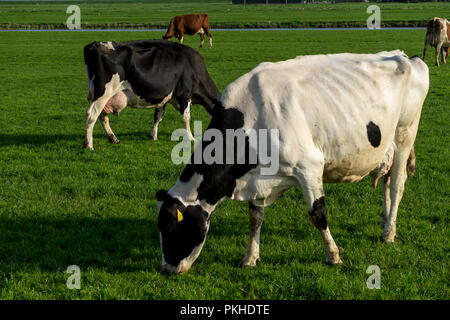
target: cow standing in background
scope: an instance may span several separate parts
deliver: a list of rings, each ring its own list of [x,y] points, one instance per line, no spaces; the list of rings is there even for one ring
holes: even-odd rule
[[[220,93],[208,73],[202,56],[195,50],[187,46],[162,40],[150,40],[146,41],[135,41],[122,43],[108,42],[94,42],[84,47],[84,56],[89,85],[88,100],[92,102],[86,114],[86,148],[93,149],[93,127],[98,117],[111,143],[120,143],[109,126],[108,114],[112,112],[117,115],[126,106],[145,109],[155,108],[153,129],[148,136],[156,141],[158,126],[164,116],[165,106],[169,101],[182,114],[189,140],[194,139],[190,130],[190,108],[192,104],[201,104],[211,115],[220,98]]]
[[[427,31],[425,39],[425,44],[423,52],[423,60],[425,60],[428,45],[435,47],[436,51],[436,60],[435,64],[439,67],[439,54],[442,53],[442,62],[445,64],[447,61],[450,51],[450,23],[447,19],[435,17],[435,18],[429,21],[427,25]]]
[[[210,49],[212,46],[212,36],[209,30],[209,19],[208,14],[189,14],[177,16],[171,19],[168,29],[166,33],[163,37],[164,40],[170,40],[173,36],[179,39],[180,43],[183,43],[183,38],[184,34],[193,35],[199,34],[201,39],[200,47],[203,47],[205,36],[205,32],[209,39],[209,43]]]
[[[381,177],[384,192],[382,241],[393,242],[396,235],[397,212],[403,193],[408,171],[415,169],[413,147],[417,132],[423,103],[429,88],[429,74],[427,66],[420,58],[408,58],[402,51],[396,51],[373,54],[343,54],[304,56],[276,63],[263,63],[227,86],[221,98],[221,105],[217,107],[208,129],[177,182],[169,191],[161,190],[156,193],[163,269],[171,273],[186,272],[201,252],[210,224],[210,216],[218,204],[227,198],[249,202],[249,213],[251,232],[246,252],[240,264],[244,266],[254,266],[259,259],[259,242],[265,207],[271,204],[284,192],[292,187],[300,187],[305,197],[311,222],[320,232],[323,240],[327,264],[341,264],[340,254],[342,250],[336,244],[329,229],[323,183],[355,182],[370,174],[375,182]],[[208,130],[224,133],[231,129],[245,131],[244,155],[230,164],[227,153],[236,155],[234,146],[224,138],[223,159],[215,163],[198,163],[196,155],[204,155],[211,146],[211,139],[207,137]],[[250,143],[250,132],[262,130],[278,130],[279,134],[277,151],[272,148],[272,143],[260,136],[267,151],[278,152],[279,170],[271,175],[263,174],[266,164],[258,151],[257,163],[249,161],[255,145]],[[257,142],[261,149],[261,139]]]

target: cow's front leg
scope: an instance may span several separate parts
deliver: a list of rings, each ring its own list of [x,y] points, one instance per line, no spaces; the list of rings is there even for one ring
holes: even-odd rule
[[[157,140],[158,138],[158,126],[159,124],[162,120],[164,116],[165,110],[165,104],[164,106],[159,108],[155,108],[154,119],[154,123],[153,127],[151,131],[148,135],[149,138],[153,140]]]
[[[109,118],[107,114],[103,112],[101,112],[99,119],[105,131],[109,138],[109,141],[114,144],[119,144],[120,142],[115,135],[112,130],[109,123]]]
[[[242,260],[240,261],[239,266],[247,267],[251,267],[255,266],[257,261],[260,261],[259,249],[260,241],[260,234],[261,226],[263,221],[264,213],[264,207],[258,207],[249,202],[249,217],[251,228],[250,239],[244,256]]]

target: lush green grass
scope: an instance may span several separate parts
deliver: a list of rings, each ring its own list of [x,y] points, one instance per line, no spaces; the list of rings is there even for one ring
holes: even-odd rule
[[[319,233],[309,222],[306,205],[300,190],[292,189],[266,210],[261,239],[262,263],[252,269],[239,269],[237,265],[245,250],[249,233],[246,202],[224,201],[211,217],[211,227],[203,252],[187,274],[169,277],[160,272],[161,259],[157,221],[155,192],[161,188],[170,188],[176,181],[183,167],[172,164],[169,153],[176,142],[170,141],[171,131],[184,127],[180,117],[170,105],[160,126],[159,141],[148,141],[146,135],[151,128],[153,114],[143,110],[126,109],[119,117],[111,119],[111,125],[122,145],[110,145],[99,123],[94,130],[94,151],[83,150],[87,84],[82,53],[83,46],[93,40],[125,40],[161,37],[161,32],[96,32],[20,33],[1,33],[0,40],[0,240],[0,299],[389,299],[449,299],[449,237],[449,124],[450,66],[433,67],[431,55],[426,59],[430,67],[431,88],[424,107],[416,145],[418,172],[407,183],[398,218],[398,238],[393,245],[379,243],[382,196],[380,188],[372,190],[370,178],[356,184],[325,185],[330,228],[338,245],[345,249],[343,268],[325,267],[323,247]],[[201,49],[209,71],[220,90],[233,80],[263,61],[277,61],[304,54],[340,52],[375,52],[400,48],[410,56],[422,52],[424,31],[253,31],[215,32],[215,47]],[[82,273],[81,290],[67,290],[65,269],[72,264],[80,266]],[[370,290],[366,288],[367,267],[374,264],[381,268],[381,290]],[[192,119],[208,123],[208,114],[198,106],[193,108]],[[198,37],[186,37],[186,44],[198,47]]]
[[[65,22],[70,15],[65,12],[69,4],[76,4],[80,6],[82,28],[121,28],[152,27],[165,28],[172,17],[179,14],[206,12],[210,15],[210,23],[213,28],[224,27],[341,27],[365,27],[369,15],[366,11],[370,3],[313,4],[279,5],[253,5],[245,7],[241,5],[232,5],[230,1],[219,1],[212,0],[203,2],[180,3],[176,1],[141,1],[132,3],[121,1],[109,3],[93,1],[82,1],[58,2],[0,3],[0,28],[12,29],[17,28],[66,28]],[[450,3],[421,3],[413,4],[395,3],[376,3],[381,9],[381,18],[382,26],[425,26],[426,21],[436,16],[450,17]]]

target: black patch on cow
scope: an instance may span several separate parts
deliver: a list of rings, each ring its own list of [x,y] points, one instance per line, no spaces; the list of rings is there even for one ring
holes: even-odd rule
[[[314,201],[312,209],[308,211],[308,213],[313,224],[320,230],[325,230],[327,227],[327,218],[325,202],[325,197],[322,196]]]
[[[165,190],[159,190],[156,195],[158,201],[163,201],[158,218],[158,227],[161,233],[162,241],[162,249],[165,261],[171,265],[176,267],[182,260],[190,255],[194,249],[204,241],[206,236],[208,223],[208,213],[202,209],[200,205],[194,206],[189,206],[185,207],[181,202],[171,196]],[[177,209],[183,214],[183,218],[179,223]]]
[[[225,109],[220,105],[215,107],[215,112],[209,125],[208,129],[214,128],[219,130],[223,136],[224,147],[223,154],[223,164],[205,164],[207,163],[195,164],[194,161],[195,153],[202,152],[202,156],[205,149],[212,141],[208,141],[202,140],[202,146],[197,147],[192,156],[190,162],[185,168],[180,177],[181,182],[188,182],[196,172],[204,177],[198,189],[198,200],[204,199],[210,204],[215,204],[221,199],[226,196],[231,197],[236,185],[236,180],[244,175],[253,168],[257,167],[257,163],[250,163],[250,152],[256,152],[250,148],[248,135],[245,138],[245,160],[238,163],[236,146],[237,148],[236,137],[234,143],[234,159],[233,164],[226,164],[226,155],[231,146],[228,146],[225,137],[226,133],[226,129],[239,129],[243,127],[244,123],[244,116],[242,112],[234,108],[229,108]]]
[[[367,133],[368,139],[372,146],[376,148],[377,147],[380,145],[381,139],[381,133],[379,128],[376,124],[371,121],[367,124],[366,129],[367,127]]]

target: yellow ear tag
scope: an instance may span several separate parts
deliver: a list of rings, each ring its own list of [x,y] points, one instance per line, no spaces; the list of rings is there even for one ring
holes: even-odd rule
[[[177,212],[178,222],[181,222],[183,220],[183,216],[181,212],[177,209]]]

